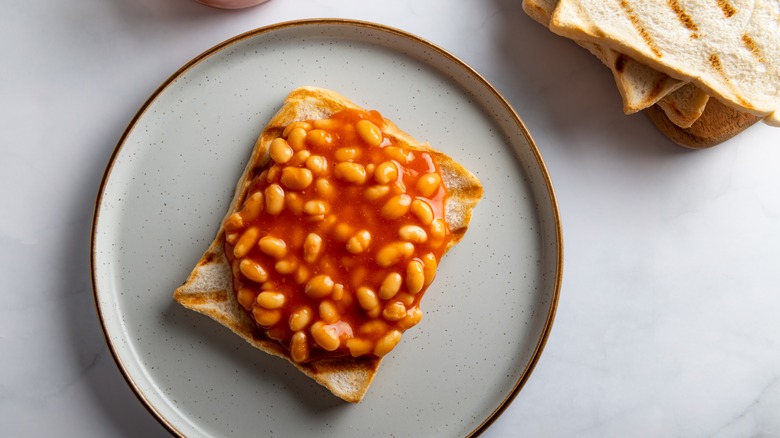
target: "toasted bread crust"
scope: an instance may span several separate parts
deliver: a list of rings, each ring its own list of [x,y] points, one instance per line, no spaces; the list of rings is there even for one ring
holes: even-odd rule
[[[323,359],[301,364],[291,360],[286,349],[275,341],[265,339],[253,320],[245,313],[238,303],[232,288],[232,272],[223,247],[224,219],[216,237],[182,286],[174,291],[173,298],[187,308],[206,315],[219,322],[260,350],[287,360],[300,371],[328,389],[339,398],[352,403],[362,400],[377,372],[381,359],[374,357]],[[247,165],[237,184],[233,199],[226,214],[225,219],[238,210],[247,193],[251,179],[269,164],[268,148],[272,140],[280,136],[285,127],[295,121],[323,119],[343,109],[360,107],[334,91],[311,87],[302,87],[291,92],[278,112],[272,118],[257,140]],[[465,234],[474,207],[482,196],[483,190],[477,178],[462,166],[444,154],[418,142],[386,119],[385,132],[407,148],[426,151],[434,158],[441,170],[443,183],[449,194],[445,207],[445,218],[453,235],[447,249],[455,245]]]

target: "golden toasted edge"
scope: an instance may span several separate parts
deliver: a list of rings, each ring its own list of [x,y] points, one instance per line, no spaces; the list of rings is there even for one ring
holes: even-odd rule
[[[273,139],[279,137],[286,126],[295,121],[325,118],[345,108],[361,108],[334,91],[312,87],[303,87],[292,91],[258,138],[247,165],[238,181],[233,198],[215,238],[183,285],[174,291],[174,299],[186,308],[208,316],[225,326],[255,347],[265,352],[285,359],[303,373],[331,391],[336,396],[348,402],[356,403],[362,400],[375,376],[382,358],[343,358],[300,364],[292,360],[285,349],[275,342],[266,340],[259,336],[255,323],[239,306],[232,289],[232,273],[223,246],[224,220],[236,211],[246,194],[248,182],[269,163],[268,148]],[[450,223],[450,214],[446,218],[454,235],[447,249],[455,245],[464,235],[472,214],[472,210],[482,196],[483,190],[477,177],[446,155],[418,142],[391,122],[385,119],[387,133],[410,148],[429,151],[440,166],[443,176],[443,183],[450,193],[447,209],[454,212],[454,223]]]
[[[725,105],[715,98],[710,98],[701,116],[688,128],[682,128],[678,126],[669,119],[663,109],[655,105],[644,111],[653,124],[668,138],[675,143],[681,146],[693,149],[699,149],[708,148],[727,141],[756,123],[761,118],[752,114],[738,111],[731,107]]]

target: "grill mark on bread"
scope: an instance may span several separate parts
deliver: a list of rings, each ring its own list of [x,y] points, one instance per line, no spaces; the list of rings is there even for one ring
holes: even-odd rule
[[[648,94],[648,98],[651,100],[656,100],[656,99],[663,91],[665,87],[663,81],[656,81],[652,89]]]
[[[207,291],[194,293],[190,293],[187,297],[188,302],[193,305],[205,305],[211,303],[223,303],[228,301],[228,297],[225,291],[213,290],[215,291]]]
[[[731,17],[737,13],[737,9],[732,5],[730,4],[728,0],[717,0],[717,4],[721,9],[723,13],[726,18],[730,18]]]
[[[677,0],[667,0],[668,5],[674,12],[677,16],[678,19],[685,27],[691,31],[691,39],[698,39],[698,27],[690,15],[687,14],[687,13]]]
[[[682,111],[677,105],[675,102],[670,102],[669,105],[670,110],[679,117],[681,117],[683,116],[683,112]]]
[[[635,29],[648,46],[651,51],[657,58],[661,58],[663,55],[658,48],[647,30],[641,22],[638,16],[627,0],[620,0],[620,6],[626,14],[629,20]]]
[[[735,99],[739,101],[740,105],[741,105],[745,108],[753,109],[753,106],[737,92],[734,86],[724,70],[720,59],[717,54],[711,54],[708,60],[710,64],[713,68],[721,77],[723,81],[729,88],[731,92]]]
[[[709,58],[709,62],[711,65],[719,74],[724,75],[723,69],[722,66],[720,59],[717,54],[711,54]]]
[[[252,167],[249,173],[250,180],[251,179],[253,179],[257,177],[264,170],[265,166],[263,165],[257,165]]]
[[[629,60],[627,56],[623,54],[619,54],[619,56],[615,59],[614,66],[616,70],[617,71],[621,73],[624,71],[625,67]]]
[[[202,264],[207,264],[211,263],[214,259],[215,256],[214,253],[210,253],[205,254],[200,262]]]
[[[744,34],[741,39],[744,45],[759,62],[765,63],[766,61],[761,50],[753,39],[748,35]]]

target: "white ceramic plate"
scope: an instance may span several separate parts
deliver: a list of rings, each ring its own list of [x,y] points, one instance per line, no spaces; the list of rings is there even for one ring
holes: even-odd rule
[[[551,184],[539,153],[521,121],[496,90],[470,68],[445,51],[404,32],[369,23],[340,20],[314,20],[278,24],[235,37],[198,56],[164,83],[138,112],[121,139],[107,167],[95,211],[92,250],[94,294],[106,337],[121,371],[142,402],[172,433],[194,436],[467,436],[483,431],[519,391],[539,357],[553,321],[560,286],[562,254],[560,224]],[[256,350],[208,318],[184,309],[172,300],[171,293],[184,280],[214,236],[257,135],[291,89],[306,84],[334,89],[367,108],[376,109],[420,140],[429,141],[478,175],[486,190],[465,239],[445,257],[436,279],[423,301],[424,321],[406,334],[401,344],[386,358],[364,401],[357,405],[344,403],[284,362]]]

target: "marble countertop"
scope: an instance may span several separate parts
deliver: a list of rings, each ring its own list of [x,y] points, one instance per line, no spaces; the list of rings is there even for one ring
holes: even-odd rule
[[[546,162],[556,190],[564,234],[565,257],[563,281],[554,327],[536,368],[517,398],[482,436],[780,436],[780,134],[780,129],[759,124],[716,148],[698,151],[682,149],[666,140],[643,115],[624,116],[610,73],[595,58],[568,40],[553,35],[524,15],[519,0],[399,0],[389,3],[349,0],[277,0],[243,11],[216,10],[188,0],[43,0],[5,3],[0,21],[0,53],[3,63],[0,84],[0,187],[0,235],[4,304],[0,309],[0,422],[5,436],[167,436],[167,432],[145,409],[123,379],[107,347],[93,304],[89,261],[92,213],[103,171],[122,132],[149,95],[178,68],[208,48],[232,36],[268,24],[301,18],[338,17],[373,21],[408,31],[443,47],[476,69],[512,104],[530,130]]]

